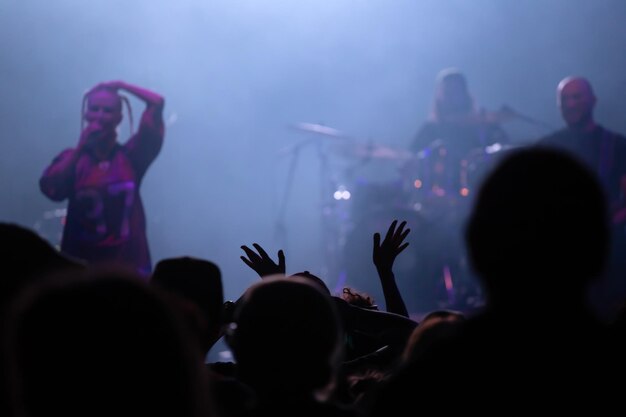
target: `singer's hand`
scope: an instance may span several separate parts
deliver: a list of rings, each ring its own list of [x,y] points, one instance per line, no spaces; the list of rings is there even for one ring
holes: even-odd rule
[[[119,90],[124,88],[124,82],[122,81],[109,81],[105,82],[102,82],[98,84],[90,90],[93,91],[103,89],[111,90],[112,91],[116,92]]]
[[[104,132],[102,125],[96,122],[91,122],[82,132],[79,140],[78,149],[80,151],[93,147],[96,142],[101,138]]]

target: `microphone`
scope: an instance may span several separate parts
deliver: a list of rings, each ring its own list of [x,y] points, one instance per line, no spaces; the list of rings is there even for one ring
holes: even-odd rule
[[[80,148],[91,148],[95,146],[101,139],[105,133],[104,127],[99,121],[91,120],[82,132],[80,142],[81,143]]]
[[[503,104],[498,112],[501,118],[515,118],[526,122],[530,124],[542,127],[549,130],[555,130],[555,128],[547,123],[544,122],[523,114],[515,110],[510,106],[506,104]]]

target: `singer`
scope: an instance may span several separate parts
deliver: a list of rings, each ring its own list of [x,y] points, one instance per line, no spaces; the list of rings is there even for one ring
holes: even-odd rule
[[[93,265],[103,265],[127,268],[147,278],[152,268],[146,233],[145,215],[139,188],[146,171],[160,152],[164,136],[163,110],[164,98],[154,92],[120,81],[99,83],[84,95],[81,113],[81,133],[77,146],[60,153],[44,171],[39,183],[41,191],[54,202],[68,200],[67,216],[64,227],[60,250],[66,254],[83,260]],[[137,132],[133,134],[131,107],[127,98],[119,92],[131,94],[146,104]],[[117,129],[122,121],[124,103],[127,109],[131,134],[130,139],[123,144],[119,143]]]

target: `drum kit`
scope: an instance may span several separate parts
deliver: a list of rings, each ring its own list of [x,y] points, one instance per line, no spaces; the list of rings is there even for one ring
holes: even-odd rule
[[[460,209],[465,208],[489,169],[497,159],[518,146],[495,143],[488,146],[471,149],[460,160],[450,156],[448,145],[442,139],[435,140],[425,148],[417,152],[381,144],[359,140],[347,135],[336,129],[322,125],[310,123],[300,123],[294,127],[302,131],[339,139],[331,147],[333,154],[348,161],[342,172],[335,176],[337,185],[333,195],[336,200],[351,200],[350,211],[352,220],[360,218],[364,213],[379,210],[382,205],[392,209],[404,209],[413,211],[427,218],[442,215],[442,210],[456,212]],[[377,172],[370,172],[370,176],[356,174],[357,169],[374,162],[393,165],[396,176],[388,181],[381,181]]]
[[[335,230],[329,236],[327,260],[338,256],[339,261],[327,271],[337,279],[336,290],[346,284],[373,296],[380,305],[383,298],[380,283],[371,264],[372,236],[375,232],[384,233],[394,219],[401,221],[406,220],[411,231],[408,237],[409,246],[396,261],[394,268],[397,283],[410,311],[427,311],[440,308],[468,310],[480,305],[483,299],[480,287],[468,266],[463,239],[463,229],[471,207],[472,198],[496,162],[520,146],[495,143],[472,149],[459,157],[444,140],[436,140],[417,153],[387,145],[359,140],[331,127],[312,123],[301,123],[294,126],[297,130],[326,138],[323,143],[330,144],[331,154],[347,162],[341,172],[333,174],[333,189],[329,196],[330,203],[323,202],[326,220],[331,224],[325,228]],[[371,164],[379,166],[392,165],[396,175],[388,180],[382,180],[376,168],[363,176],[364,167]],[[504,106],[501,111],[487,114],[491,122],[501,122],[521,115]]]

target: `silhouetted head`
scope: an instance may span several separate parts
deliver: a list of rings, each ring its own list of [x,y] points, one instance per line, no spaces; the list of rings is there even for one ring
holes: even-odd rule
[[[584,127],[593,122],[593,110],[596,103],[596,99],[591,84],[587,79],[580,77],[567,77],[558,84],[557,91],[557,104],[560,110],[565,123],[570,127]]]
[[[9,223],[0,223],[0,264],[3,269],[0,281],[0,309],[24,286],[33,281],[40,280],[46,275],[66,270],[81,270],[86,266],[80,261],[67,256],[61,253],[47,241],[32,230],[17,224]]]
[[[305,270],[306,271],[299,272],[292,275],[293,276],[304,278],[308,280],[318,286],[318,288],[322,290],[325,294],[331,295],[330,289],[328,287],[324,281],[319,277]]]
[[[441,71],[437,77],[437,81],[433,114],[436,120],[445,120],[450,117],[468,115],[472,113],[474,109],[474,103],[468,89],[467,81],[465,75],[455,68],[448,68]]]
[[[62,415],[67,416],[128,416],[145,415],[168,416],[197,416],[204,407],[205,392],[202,357],[192,344],[176,316],[158,293],[135,277],[107,271],[93,276],[67,276],[30,289],[19,299],[14,308],[10,331],[10,362],[14,369],[17,407],[30,416]]]
[[[444,341],[448,338],[453,336],[458,332],[459,324],[466,320],[466,316],[462,312],[451,310],[435,310],[428,313],[410,335],[402,355],[402,359],[405,363],[416,359],[425,352],[432,348],[436,344]]]
[[[224,301],[221,271],[217,265],[207,260],[188,257],[162,259],[157,263],[151,278],[151,283],[184,301],[191,303],[201,313],[203,322],[200,326],[203,333],[201,337],[204,349],[208,350],[215,342],[220,334],[222,322],[221,314]]]
[[[339,319],[330,297],[305,278],[294,276],[288,278],[278,276],[265,278],[246,291],[235,313],[235,323],[228,340],[237,363],[238,374],[242,381],[248,384],[263,398],[288,395],[300,397],[313,395],[316,391],[325,388],[332,380],[340,360],[342,344]]]
[[[554,298],[555,303],[574,293],[583,292],[590,280],[602,274],[609,243],[609,224],[604,193],[594,174],[574,158],[556,150],[529,148],[514,153],[502,160],[485,181],[480,189],[467,225],[466,240],[471,261],[484,283],[488,296],[494,298],[502,296],[511,300],[526,300]]]

